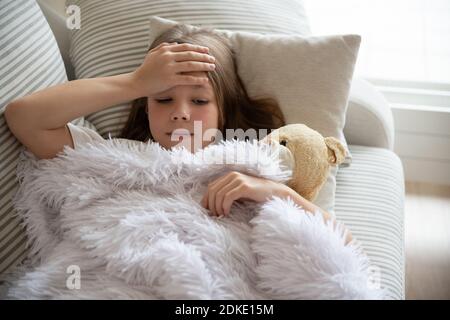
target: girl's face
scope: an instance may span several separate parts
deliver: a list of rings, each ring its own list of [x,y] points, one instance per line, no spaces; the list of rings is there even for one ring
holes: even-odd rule
[[[183,145],[192,152],[205,147],[212,142],[209,138],[211,132],[218,128],[218,123],[219,111],[214,91],[210,82],[204,85],[181,85],[173,87],[166,91],[158,93],[148,97],[148,118],[150,130],[153,138],[164,148],[169,149],[175,146],[179,146]],[[208,132],[207,137],[203,135],[207,129],[213,129]],[[196,72],[192,72],[188,74],[195,75]],[[194,128],[194,120],[195,122],[195,131]]]

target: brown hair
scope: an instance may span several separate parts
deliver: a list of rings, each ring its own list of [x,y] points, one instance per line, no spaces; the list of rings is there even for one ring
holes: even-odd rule
[[[276,100],[271,98],[250,99],[241,79],[238,74],[234,51],[228,39],[210,28],[203,27],[191,30],[184,24],[177,24],[159,36],[151,45],[149,50],[164,42],[190,43],[207,46],[210,54],[216,58],[215,62],[216,66],[215,70],[207,73],[215,94],[219,111],[218,127],[225,139],[225,129],[255,129],[259,140],[259,129],[267,129],[267,133],[284,125],[285,121],[283,114]],[[150,131],[146,110],[148,97],[142,97],[133,101],[128,119],[120,135],[121,138],[143,141],[154,140]]]

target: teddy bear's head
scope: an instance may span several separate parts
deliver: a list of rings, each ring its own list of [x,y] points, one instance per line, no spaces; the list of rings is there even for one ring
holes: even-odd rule
[[[292,169],[293,174],[291,179],[288,183],[289,186],[306,199],[310,201],[314,200],[322,186],[326,181],[330,166],[342,163],[345,158],[346,152],[342,144],[335,137],[324,137],[318,132],[302,124],[290,124],[273,131],[260,141],[267,143],[279,143],[284,152],[279,152],[283,162]]]

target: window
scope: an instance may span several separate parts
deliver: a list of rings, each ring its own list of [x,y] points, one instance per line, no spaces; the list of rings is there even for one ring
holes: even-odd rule
[[[450,108],[450,0],[341,0],[337,1],[327,0],[304,0],[312,31],[316,35],[351,33],[361,34],[362,38],[358,59],[355,69],[355,75],[365,78],[380,88],[388,99],[394,103],[403,103]]]

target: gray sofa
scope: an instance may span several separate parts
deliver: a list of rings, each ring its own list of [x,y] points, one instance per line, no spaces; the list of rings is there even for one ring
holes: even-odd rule
[[[336,215],[350,227],[356,238],[360,240],[371,259],[381,270],[381,283],[391,291],[393,299],[405,299],[404,205],[404,197],[405,193],[403,167],[400,158],[393,152],[394,138],[395,133],[392,112],[385,98],[371,85],[365,80],[356,78],[353,82],[349,102],[344,132],[353,156],[352,166],[342,168],[338,171],[336,195]]]
[[[353,82],[350,96],[345,128],[344,132],[353,158],[352,164],[346,167],[342,167],[338,170],[337,179],[336,202],[335,210],[337,218],[345,223],[360,242],[370,258],[373,264],[377,267],[374,271],[380,278],[382,286],[388,289],[392,298],[397,299],[404,299],[405,293],[404,216],[404,181],[402,164],[397,155],[393,152],[394,126],[391,111],[388,104],[384,98],[374,87],[364,80],[356,78]],[[64,12],[49,5],[47,1],[39,1],[42,9],[57,41],[66,69],[69,80],[74,78],[73,68],[70,63],[69,52],[69,36],[65,24]]]

